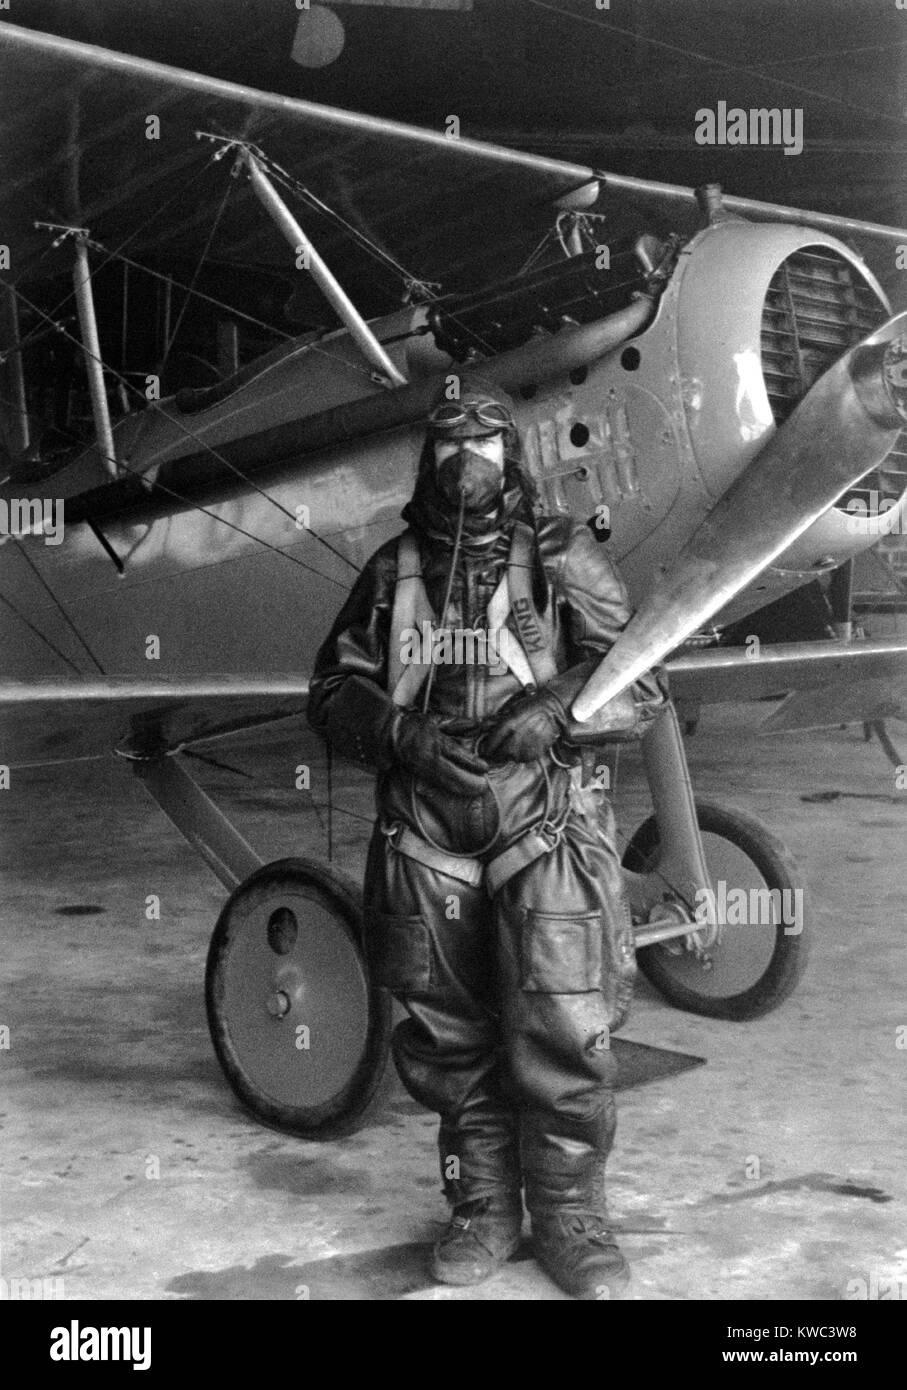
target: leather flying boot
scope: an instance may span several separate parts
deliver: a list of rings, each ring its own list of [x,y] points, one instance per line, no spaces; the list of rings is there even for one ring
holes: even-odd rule
[[[454,1206],[449,1225],[432,1250],[431,1273],[438,1282],[455,1285],[470,1285],[484,1281],[497,1272],[519,1245],[523,1213],[520,1194],[503,1193],[458,1201]]]
[[[563,1210],[533,1221],[533,1245],[539,1264],[559,1287],[575,1299],[589,1301],[603,1301],[621,1298],[630,1280],[629,1267],[603,1217],[594,1212],[586,1213]]]
[[[596,1301],[621,1298],[630,1278],[629,1266],[608,1227],[604,1191],[605,1163],[613,1138],[615,1121],[613,1097],[609,1095],[598,1113],[586,1120],[533,1112],[522,1115],[523,1170],[526,1183],[526,1199],[532,1221],[533,1245],[539,1264],[562,1291],[579,1300]]]
[[[478,1091],[456,1116],[442,1117],[438,1135],[438,1149],[444,1192],[452,1210],[450,1222],[432,1250],[431,1272],[442,1283],[466,1285],[481,1282],[494,1274],[516,1249],[520,1240],[523,1212],[517,1131],[512,1114],[501,1108],[495,1098]]]

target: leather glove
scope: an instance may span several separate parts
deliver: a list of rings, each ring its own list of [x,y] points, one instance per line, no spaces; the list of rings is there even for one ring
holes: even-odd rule
[[[442,732],[429,716],[416,712],[401,713],[390,732],[390,758],[425,780],[455,795],[476,797],[483,794],[487,786],[484,775],[489,765],[483,758],[471,753],[450,736]]]
[[[563,734],[568,722],[567,712],[559,696],[549,687],[534,693],[518,695],[505,706],[502,719],[483,740],[483,750],[491,760],[499,762],[531,762],[547,753]]]
[[[484,759],[467,751],[456,740],[442,732],[428,715],[400,710],[385,691],[372,680],[355,675],[345,678],[327,704],[326,731],[339,755],[384,772],[397,763],[425,780],[455,795],[475,797],[484,793],[487,785],[483,775],[489,766]]]

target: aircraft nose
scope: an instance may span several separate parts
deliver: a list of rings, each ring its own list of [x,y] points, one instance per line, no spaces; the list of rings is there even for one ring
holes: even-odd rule
[[[659,578],[633,618],[572,705],[572,717],[583,723],[733,599],[851,486],[885,458],[907,420],[907,312],[892,319],[870,339],[850,350],[826,371],[695,530],[667,572]]]
[[[854,352],[850,370],[856,392],[867,412],[876,423],[884,428],[896,428],[907,422],[907,334],[886,341],[859,347]]]

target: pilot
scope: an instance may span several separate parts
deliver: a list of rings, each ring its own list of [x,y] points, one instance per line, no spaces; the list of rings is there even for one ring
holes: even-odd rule
[[[601,777],[584,782],[570,705],[630,617],[625,586],[590,526],[561,515],[540,515],[535,485],[524,468],[512,401],[498,387],[466,372],[449,383],[431,410],[413,495],[401,514],[408,530],[379,548],[363,570],[317,656],[309,703],[309,720],[339,754],[377,770],[377,812],[364,886],[366,950],[374,975],[407,1010],[392,1039],[397,1070],[410,1096],[439,1115],[438,1157],[451,1220],[431,1252],[431,1273],[444,1284],[468,1285],[490,1277],[519,1246],[525,1196],[537,1259],[559,1287],[579,1300],[619,1297],[629,1278],[628,1266],[607,1224],[603,1173],[615,1130],[615,1062],[608,1043],[628,1008],[635,972],[632,930],[616,846],[613,813]],[[657,678],[648,676],[595,717],[597,736],[637,737],[665,698]]]

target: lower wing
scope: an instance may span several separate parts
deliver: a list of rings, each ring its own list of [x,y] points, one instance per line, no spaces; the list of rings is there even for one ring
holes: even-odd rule
[[[856,722],[873,722],[893,717],[907,720],[907,638],[888,641],[815,641],[736,648],[707,648],[677,655],[666,663],[672,696],[681,706],[786,696],[759,728],[763,732],[816,728]]]
[[[260,677],[207,675],[171,678],[104,677],[27,682],[0,681],[0,766],[17,767],[65,763],[118,753],[127,759],[168,752],[264,727],[287,718],[299,718],[305,711],[309,681],[298,676],[270,675]]]
[[[113,676],[29,682],[0,681],[0,764],[6,767],[63,763],[118,753],[127,759],[176,750],[264,728],[284,719],[300,719],[305,713],[309,681],[299,676],[274,674],[259,677],[220,675],[146,679]],[[677,654],[666,663],[672,697],[680,706],[786,697],[761,726],[763,733],[907,717],[907,638],[888,641],[819,641],[734,648],[715,647]]]

